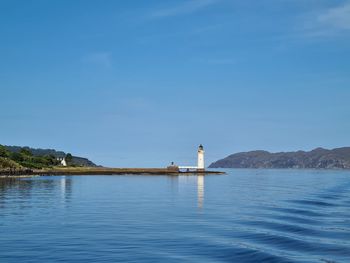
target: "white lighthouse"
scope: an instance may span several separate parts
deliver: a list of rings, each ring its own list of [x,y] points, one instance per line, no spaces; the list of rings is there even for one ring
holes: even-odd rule
[[[199,170],[203,170],[205,169],[204,158],[204,150],[202,144],[198,147],[198,158],[197,169]]]
[[[205,171],[204,156],[204,150],[202,145],[201,144],[198,148],[197,155],[198,159],[197,164],[197,166],[178,166],[178,169],[183,170],[181,169],[186,169],[188,171],[193,170],[203,172]],[[173,163],[172,165],[167,168],[170,169],[172,167],[174,167]]]

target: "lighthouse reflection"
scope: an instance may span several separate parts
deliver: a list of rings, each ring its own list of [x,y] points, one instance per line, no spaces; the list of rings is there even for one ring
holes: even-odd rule
[[[63,176],[60,178],[61,194],[61,198],[64,202],[66,195],[66,191],[67,183],[66,178],[67,177]]]
[[[203,207],[204,197],[204,176],[202,175],[198,175],[197,178],[197,196],[198,208],[202,208]]]
[[[205,191],[204,186],[205,182],[204,177],[206,176],[202,175],[198,174],[199,175],[179,176],[170,177],[172,178],[171,185],[172,190],[174,194],[179,195],[186,200],[191,197],[192,201],[197,203],[197,207],[200,209],[203,208],[204,204],[204,199]]]

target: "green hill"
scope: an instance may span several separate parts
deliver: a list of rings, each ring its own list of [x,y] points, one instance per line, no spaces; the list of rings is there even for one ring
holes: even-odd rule
[[[11,168],[19,169],[22,168],[27,168],[38,169],[59,166],[61,162],[56,158],[61,158],[65,157],[67,162],[68,166],[89,167],[97,167],[94,163],[87,159],[82,157],[74,156],[68,153],[51,149],[37,149],[28,147],[12,146],[8,146],[0,145],[0,159],[1,157],[0,169]]]

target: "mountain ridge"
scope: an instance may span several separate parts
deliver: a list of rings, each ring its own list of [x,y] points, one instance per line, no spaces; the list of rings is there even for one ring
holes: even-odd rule
[[[345,147],[329,149],[319,147],[309,151],[302,151],[302,150],[290,152],[277,152],[273,153],[263,150],[258,150],[246,152],[241,152],[233,154],[210,164],[209,168],[293,168],[298,169],[309,168],[338,169],[350,169],[350,147]]]

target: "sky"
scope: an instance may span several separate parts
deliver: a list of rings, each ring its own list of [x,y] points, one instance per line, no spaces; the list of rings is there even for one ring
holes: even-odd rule
[[[56,1],[36,0],[0,0],[0,144],[52,148],[88,158],[100,165],[120,167],[164,167],[172,161],[181,165],[192,165],[196,163],[196,149],[201,142],[206,149],[206,164],[236,152],[262,149],[274,152],[279,151],[310,150],[317,147],[334,148],[350,145],[350,1],[338,0],[166,0],[129,1],[65,0]]]

